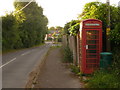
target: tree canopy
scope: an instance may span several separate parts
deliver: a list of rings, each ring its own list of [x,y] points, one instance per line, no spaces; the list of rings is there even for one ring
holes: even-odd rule
[[[35,1],[30,3],[28,6],[21,10],[24,6],[28,4],[28,2],[17,2],[15,1],[14,3],[15,11],[9,15],[9,14],[5,16],[2,17],[3,25],[2,23],[3,33],[3,48],[4,50],[7,49],[25,48],[27,48],[35,45],[37,45],[41,43],[44,43],[45,34],[47,33],[48,27],[47,28],[48,20],[47,18],[44,14],[43,16],[43,11],[42,7],[38,6],[38,5]]]
[[[83,11],[78,17],[80,20],[94,18],[94,19],[98,19],[102,21],[103,23],[103,30],[106,30],[107,22],[108,24],[107,19],[107,14],[108,12],[107,7],[108,7],[105,3],[97,2],[91,2],[86,4],[85,5]],[[110,18],[111,22],[110,21],[111,25],[111,29],[114,29],[115,27],[115,25],[118,21],[117,22],[118,18],[118,13],[117,15],[118,8],[116,6],[112,6],[111,4],[110,9],[110,14],[111,20]]]

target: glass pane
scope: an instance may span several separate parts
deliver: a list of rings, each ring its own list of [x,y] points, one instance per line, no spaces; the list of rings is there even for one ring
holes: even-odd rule
[[[90,63],[97,63],[99,62],[95,59],[87,59],[87,61],[85,62]]]
[[[86,34],[87,39],[98,39],[99,35],[98,37],[99,34],[99,31],[95,30],[88,30],[87,29]],[[94,35],[95,34],[97,35]]]
[[[97,44],[98,42],[98,40],[87,40],[87,44]]]
[[[87,35],[95,34],[99,34],[99,31],[95,30],[87,30]]]
[[[97,50],[89,50],[85,51],[88,53],[97,53]]]
[[[87,39],[98,39],[98,36],[94,35],[87,35]]]
[[[96,49],[98,47],[95,45],[88,45],[88,49]]]
[[[87,58],[96,58],[98,56],[96,55],[86,55]]]
[[[98,68],[98,64],[89,64],[85,67],[90,68]]]

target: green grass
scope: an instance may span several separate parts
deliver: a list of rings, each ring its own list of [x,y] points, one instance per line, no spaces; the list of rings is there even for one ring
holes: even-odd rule
[[[3,53],[1,54],[5,54],[14,52],[26,49],[29,49],[27,48],[21,48],[17,49],[9,49],[1,52]],[[30,47],[31,48],[32,48],[44,45],[44,43]]]
[[[114,73],[115,72],[104,70],[99,70],[101,71],[96,71],[93,76],[89,79],[87,83],[89,83],[85,86],[88,88],[120,88],[119,76],[118,78]]]

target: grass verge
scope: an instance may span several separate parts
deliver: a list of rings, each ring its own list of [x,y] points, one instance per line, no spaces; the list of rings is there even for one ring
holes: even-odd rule
[[[85,87],[88,88],[120,88],[120,82],[118,78],[120,78],[116,76],[114,72],[106,70],[98,70],[100,71],[96,71],[91,78],[87,79],[87,82],[85,81],[87,83]]]
[[[28,48],[21,48],[17,49],[11,49],[3,51],[2,50],[2,54],[5,54],[14,52],[26,49],[30,49]],[[44,43],[30,47],[31,48],[32,48],[44,45]]]

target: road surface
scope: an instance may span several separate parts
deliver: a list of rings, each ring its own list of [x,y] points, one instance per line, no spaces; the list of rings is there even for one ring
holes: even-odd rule
[[[37,64],[38,66],[38,62],[39,64],[41,59],[44,55],[44,53],[45,55],[51,45],[51,43],[46,43],[46,44],[39,47],[32,48],[28,49],[26,49],[19,51],[3,55],[2,58],[2,66],[0,66],[1,69],[2,67],[2,88],[24,88],[26,83],[27,83],[28,76],[30,72],[34,69]]]

